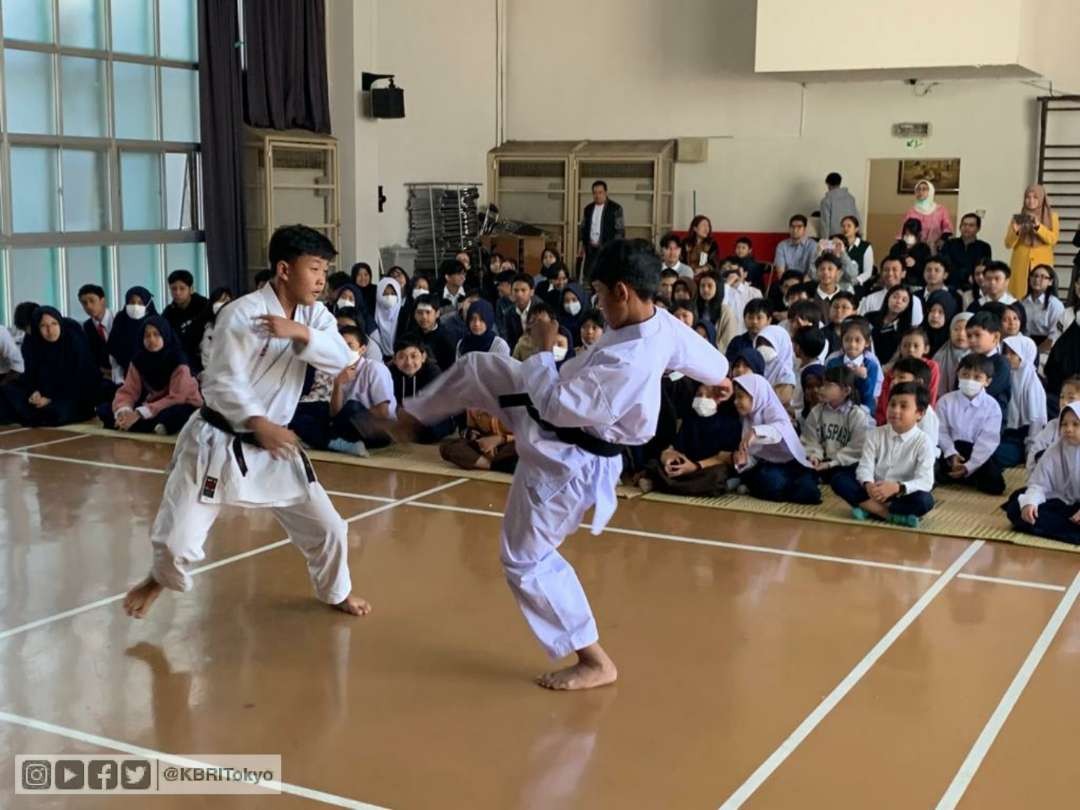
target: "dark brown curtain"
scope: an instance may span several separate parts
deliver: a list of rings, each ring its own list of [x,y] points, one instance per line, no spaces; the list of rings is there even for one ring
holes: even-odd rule
[[[246,290],[246,237],[241,169],[242,101],[239,22],[235,0],[198,0],[199,67],[203,206],[210,289],[226,285],[236,294]]]
[[[297,128],[323,133],[331,132],[328,93],[325,12],[325,0],[244,0],[244,23],[247,60],[244,107],[245,121],[252,126],[282,130]]]

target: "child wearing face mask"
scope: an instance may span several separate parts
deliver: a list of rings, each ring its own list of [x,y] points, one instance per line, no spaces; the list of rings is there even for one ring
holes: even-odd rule
[[[575,282],[567,282],[559,294],[557,316],[560,324],[573,338],[574,348],[580,347],[580,331],[583,313],[589,303],[589,299],[583,288]]]
[[[820,392],[821,402],[813,407],[805,420],[801,434],[801,440],[810,465],[827,482],[837,470],[846,469],[853,473],[861,455],[868,427],[865,411],[858,407],[858,393],[855,387],[855,378],[852,370],[839,365],[825,371],[824,384]]]
[[[142,331],[147,318],[158,314],[153,303],[153,295],[144,287],[136,286],[129,289],[125,294],[125,309],[115,315],[106,345],[110,356],[116,363],[120,373],[125,376],[133,356],[142,348]],[[118,381],[123,382],[123,375]]]
[[[369,333],[375,349],[384,362],[388,363],[393,359],[395,342],[398,338],[400,314],[402,310],[402,300],[401,285],[396,278],[389,276],[379,280],[376,289],[376,311],[374,315],[375,329]]]
[[[371,343],[358,327],[341,327],[339,331],[350,350],[352,362],[336,378],[330,404],[331,428],[330,450],[365,457],[368,449],[389,444],[389,437],[376,436],[367,431],[362,434],[357,425],[370,415],[380,419],[394,418],[397,404],[394,396],[392,378],[386,365],[366,358]]]
[[[684,418],[673,443],[656,458],[648,463],[645,475],[638,480],[638,486],[645,492],[653,490],[675,494],[694,496],[716,496],[725,494],[731,473],[732,454],[739,447],[742,431],[739,415],[730,408],[723,408],[714,388],[700,384],[693,400],[691,412]]]
[[[1080,403],[1074,402],[1063,407],[1059,420],[1057,440],[1047,449],[1030,473],[1026,488],[1014,492],[1007,503],[1002,506],[1017,531],[1080,545],[1080,427]]]
[[[876,407],[876,400],[882,384],[882,371],[880,363],[870,348],[871,327],[867,319],[860,316],[853,316],[842,323],[842,349],[840,353],[828,359],[826,363],[826,370],[842,366],[851,369],[855,379],[855,386],[858,392],[860,407],[872,415]]]
[[[987,392],[995,368],[989,357],[981,354],[969,354],[960,361],[958,372],[958,389],[939,398],[938,411],[940,425],[938,443],[941,453],[938,463],[937,480],[939,484],[951,483],[972,485],[985,494],[1000,495],[1005,491],[1005,483],[1000,467],[993,457],[1000,443],[1002,432],[1002,412],[998,404]]]

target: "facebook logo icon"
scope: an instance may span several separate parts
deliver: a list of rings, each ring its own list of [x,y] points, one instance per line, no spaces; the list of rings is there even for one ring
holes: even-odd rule
[[[100,791],[113,790],[117,787],[119,779],[117,762],[108,760],[90,760],[87,770],[87,788]]]

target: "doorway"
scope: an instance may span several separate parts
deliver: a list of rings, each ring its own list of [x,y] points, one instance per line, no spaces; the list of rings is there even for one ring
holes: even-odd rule
[[[878,266],[895,242],[902,227],[904,216],[914,202],[913,184],[919,179],[928,179],[936,186],[935,201],[947,208],[954,227],[958,227],[958,202],[960,178],[959,159],[906,159],[870,159],[867,214],[863,232],[866,239],[874,246],[875,259]]]

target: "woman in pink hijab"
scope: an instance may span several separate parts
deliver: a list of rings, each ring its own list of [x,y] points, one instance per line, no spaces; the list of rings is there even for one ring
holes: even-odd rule
[[[903,223],[912,218],[918,220],[921,224],[921,240],[931,248],[932,253],[938,253],[938,243],[945,237],[953,233],[953,228],[948,211],[945,206],[935,202],[935,188],[929,180],[924,179],[917,182],[915,186],[915,202],[904,216]]]
[[[1011,249],[1009,291],[1020,301],[1027,294],[1029,273],[1032,268],[1042,264],[1054,267],[1054,248],[1060,236],[1060,223],[1058,214],[1053,211],[1044,187],[1040,185],[1031,185],[1026,189],[1022,211],[1013,217],[1005,236],[1005,247]]]

